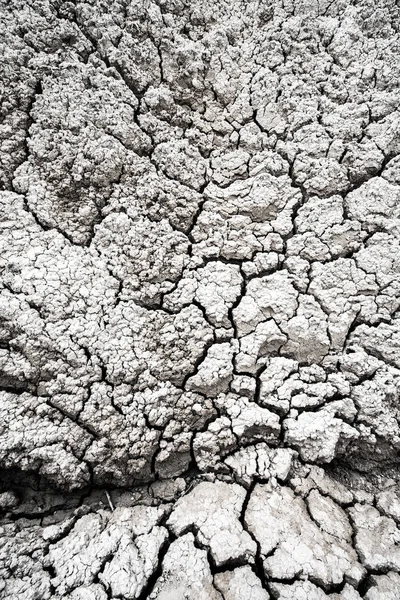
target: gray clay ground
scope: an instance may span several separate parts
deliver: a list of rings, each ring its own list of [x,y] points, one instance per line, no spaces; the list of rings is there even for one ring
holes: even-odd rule
[[[400,596],[400,382],[400,5],[394,0],[93,0],[1,0],[0,239],[0,475],[1,483],[0,596],[2,600],[398,600]]]

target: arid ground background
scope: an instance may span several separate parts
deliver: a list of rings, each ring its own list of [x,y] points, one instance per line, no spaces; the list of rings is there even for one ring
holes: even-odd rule
[[[0,599],[9,600],[400,600],[400,311],[400,6],[396,0],[111,0],[0,0],[0,510]]]

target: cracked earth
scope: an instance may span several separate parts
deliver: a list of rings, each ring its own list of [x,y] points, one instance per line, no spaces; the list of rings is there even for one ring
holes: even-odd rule
[[[0,599],[9,600],[400,600],[400,244],[400,7],[396,0],[51,0],[0,0],[0,186]]]

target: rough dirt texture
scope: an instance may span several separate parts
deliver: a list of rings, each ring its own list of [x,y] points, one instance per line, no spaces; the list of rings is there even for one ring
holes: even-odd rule
[[[0,385],[0,598],[7,600],[360,600],[400,599],[400,312],[400,8],[396,0],[89,0],[83,1],[1,0],[0,87]]]

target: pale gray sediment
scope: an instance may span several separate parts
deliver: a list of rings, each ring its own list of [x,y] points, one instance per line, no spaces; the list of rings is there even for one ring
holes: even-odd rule
[[[1,43],[0,82],[0,510],[0,600],[400,600],[400,315],[400,7],[395,0],[249,0],[90,0],[84,1],[0,0]]]

